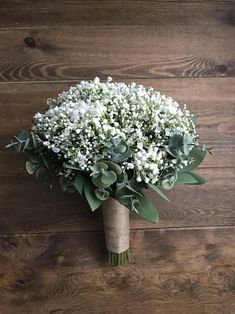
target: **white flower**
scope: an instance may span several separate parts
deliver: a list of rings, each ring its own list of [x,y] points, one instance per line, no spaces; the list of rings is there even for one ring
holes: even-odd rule
[[[94,82],[93,80],[94,84],[98,84],[100,81],[99,77],[95,77]]]

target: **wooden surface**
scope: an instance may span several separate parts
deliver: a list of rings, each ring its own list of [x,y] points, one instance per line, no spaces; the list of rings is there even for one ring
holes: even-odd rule
[[[141,314],[235,314],[235,309],[235,77],[235,1],[185,0],[125,0],[56,0],[0,0],[0,7],[0,198],[0,314],[75,314],[118,313]],[[52,191],[26,174],[24,168],[25,157],[4,149],[10,137],[22,128],[30,128],[33,113],[46,109],[45,99],[56,95],[81,79],[91,79],[98,75],[103,79],[110,75],[117,81],[136,81],[147,86],[151,85],[182,103],[187,103],[190,110],[199,116],[198,129],[202,142],[213,149],[213,156],[208,156],[198,171],[207,178],[207,183],[199,187],[178,187],[167,194],[173,203],[167,205],[150,192],[149,196],[159,209],[160,223],[155,225],[144,221],[131,214],[131,263],[121,268],[110,267],[106,261],[101,211],[91,214],[86,205],[78,196],[62,193],[57,186]]]

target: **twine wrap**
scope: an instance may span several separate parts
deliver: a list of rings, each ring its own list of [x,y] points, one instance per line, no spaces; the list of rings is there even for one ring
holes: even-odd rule
[[[130,234],[129,225],[129,209],[123,205],[113,198],[109,198],[109,199],[105,201],[102,205],[102,209],[104,226],[106,247],[108,251],[109,255],[109,262],[114,265],[121,265],[129,261],[129,232]]]

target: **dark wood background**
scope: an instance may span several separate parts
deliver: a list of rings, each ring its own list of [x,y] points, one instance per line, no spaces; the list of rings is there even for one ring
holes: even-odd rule
[[[0,314],[78,314],[95,313],[218,314],[235,314],[235,309],[235,86],[235,1],[199,0],[170,0],[98,0],[0,0],[0,159]],[[198,187],[180,187],[168,193],[173,204],[167,205],[150,193],[151,197],[159,208],[161,221],[156,225],[145,222],[135,216],[131,215],[131,242],[132,262],[124,267],[116,268],[109,266],[106,261],[101,215],[99,211],[92,215],[79,197],[63,193],[57,188],[51,191],[45,186],[26,174],[24,168],[25,157],[4,149],[11,136],[23,128],[30,128],[33,113],[46,109],[45,101],[81,79],[90,79],[98,76],[105,78],[110,75],[117,81],[137,81],[147,86],[151,85],[182,103],[187,103],[192,111],[200,116],[198,128],[203,143],[213,147],[213,156],[208,156],[198,171],[208,179],[206,185]]]

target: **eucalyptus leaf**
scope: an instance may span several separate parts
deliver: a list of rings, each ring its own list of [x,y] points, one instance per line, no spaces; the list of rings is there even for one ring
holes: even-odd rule
[[[177,179],[178,173],[173,170],[169,170],[168,173],[165,174],[162,179],[161,185],[165,190],[169,190],[172,189]]]
[[[177,181],[174,183],[177,185],[196,185],[204,184],[205,183],[205,179],[199,175],[195,173],[191,172],[179,172],[178,175]]]
[[[105,160],[101,162],[105,163],[108,167],[108,168],[116,173],[116,175],[120,175],[122,172],[122,168],[117,164],[111,161]]]
[[[74,185],[77,190],[80,194],[81,195],[83,194],[84,186],[87,180],[85,179],[85,175],[83,174],[84,173],[78,172],[76,176],[74,181]]]
[[[169,202],[171,202],[160,189],[157,185],[149,183],[148,182],[148,186],[160,196],[165,200]]]
[[[105,189],[101,189],[97,188],[95,190],[95,194],[97,198],[103,201],[109,198],[110,194],[111,193],[107,190]]]
[[[191,119],[194,124],[195,124],[198,118],[198,116],[194,114],[194,115],[191,116]]]
[[[111,186],[117,179],[117,177],[116,173],[112,170],[109,169],[109,165],[107,163],[100,161],[90,168],[92,172],[91,175],[92,179],[92,183],[97,187],[103,189],[101,188],[106,188]]]
[[[16,138],[17,138],[21,141],[25,141],[28,137],[29,139],[30,133],[28,131],[23,129],[24,130],[21,130],[19,134],[18,134]]]
[[[34,174],[35,168],[34,164],[30,161],[26,161],[26,168],[27,172],[31,175]]]
[[[145,219],[146,220],[153,223],[157,223],[159,220],[159,216],[157,210],[150,200],[143,194],[144,195],[140,198],[138,198],[139,202],[138,211],[138,215]]]
[[[189,156],[189,157],[194,159],[194,161],[190,163],[186,166],[184,166],[181,170],[180,168],[180,172],[188,172],[192,170],[193,170],[199,166],[205,157],[206,153],[206,152],[205,148],[204,150],[200,148],[194,148],[190,151]]]
[[[63,166],[68,169],[76,170],[81,171],[81,169],[79,167],[75,166],[65,163],[64,162]]]
[[[122,139],[118,137],[112,137],[106,144],[106,148],[107,152],[111,157],[111,161],[115,162],[116,163],[120,163],[126,160],[130,157],[131,153],[130,149],[126,142]]]
[[[96,197],[95,192],[94,193],[95,188],[91,182],[87,181],[84,186],[84,194],[89,205],[92,211],[95,211],[102,203],[102,201]]]
[[[139,195],[137,196],[142,197],[142,194],[129,185],[127,183],[126,187],[127,189],[134,193],[134,195]]]

